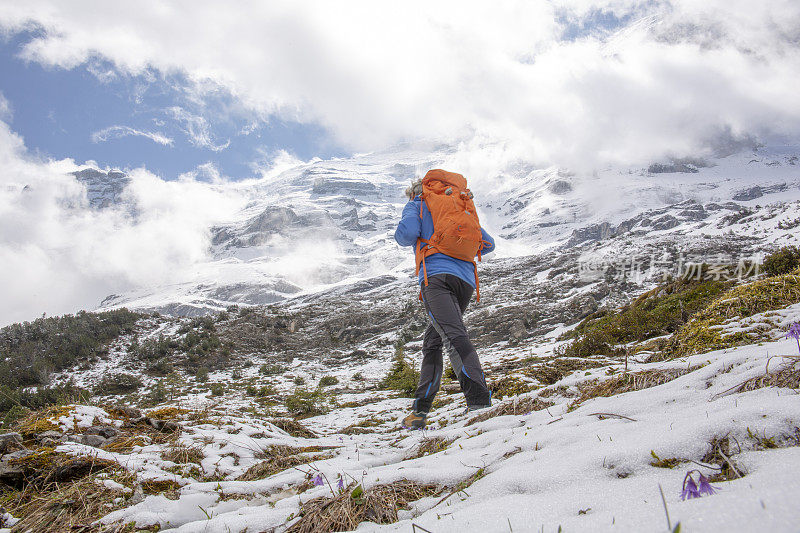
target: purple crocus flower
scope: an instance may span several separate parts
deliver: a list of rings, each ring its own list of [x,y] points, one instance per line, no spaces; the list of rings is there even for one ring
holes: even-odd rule
[[[683,484],[683,489],[681,495],[681,499],[683,500],[702,497],[694,480],[691,475],[693,471],[691,471],[686,474]]]
[[[702,494],[712,495],[716,493],[718,489],[712,486],[707,478],[701,473],[699,476],[699,492],[702,496]]]
[[[313,482],[314,486],[322,486],[324,483],[323,478],[321,474],[317,474],[317,476],[313,478]]]
[[[788,338],[793,338],[797,341],[798,345],[798,349],[800,352],[800,322],[794,322],[790,327],[785,337]]]
[[[337,486],[338,490],[340,490],[340,491],[344,490],[344,484],[343,477],[340,476],[338,479]]]

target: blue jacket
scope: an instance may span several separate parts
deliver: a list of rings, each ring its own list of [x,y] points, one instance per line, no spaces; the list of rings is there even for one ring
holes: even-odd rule
[[[416,246],[418,238],[430,239],[434,232],[433,221],[427,206],[417,197],[407,203],[403,210],[402,216],[394,235],[396,241],[402,246]],[[474,268],[471,262],[464,261],[439,253],[435,253],[425,258],[426,269],[428,276],[446,273],[455,275],[475,287],[475,277]],[[483,239],[491,244],[484,247],[481,253],[484,255],[494,250],[495,246],[494,240],[485,230],[481,229]],[[419,282],[423,283],[423,272],[420,267]],[[422,202],[422,216],[420,219],[420,206]]]

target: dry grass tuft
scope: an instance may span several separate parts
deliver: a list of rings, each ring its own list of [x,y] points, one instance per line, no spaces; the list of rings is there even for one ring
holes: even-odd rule
[[[758,376],[747,380],[736,387],[731,391],[725,392],[745,392],[767,387],[776,387],[797,389],[800,388],[800,357],[791,357],[790,360],[781,365],[776,372],[768,372],[761,376]]]
[[[160,431],[143,421],[136,424],[126,423],[119,428],[119,434],[114,438],[101,446],[102,449],[119,453],[130,453],[137,447],[146,446],[152,444],[170,444],[173,446],[177,445],[178,432]]]
[[[161,453],[162,459],[173,462],[177,464],[185,464],[192,463],[200,465],[204,457],[202,449],[196,446],[188,446],[177,442],[174,443]]]
[[[469,420],[467,426],[484,421],[497,416],[527,414],[531,412],[545,409],[553,405],[554,402],[542,399],[538,396],[530,396],[532,397],[517,398],[510,402],[506,402],[492,409],[486,411]]]
[[[413,455],[407,458],[410,459],[414,459],[440,452],[448,448],[449,446],[455,439],[448,439],[444,437],[429,437],[421,440]]]
[[[311,533],[349,531],[354,529],[361,523],[367,521],[379,524],[390,524],[398,521],[397,509],[407,509],[410,503],[423,498],[439,494],[444,489],[430,485],[423,485],[407,480],[402,480],[389,485],[377,486],[365,491],[361,490],[360,486],[354,488],[350,487],[332,498],[316,498],[301,505],[300,518],[287,529],[287,533]]]
[[[103,471],[110,471],[120,468],[115,462],[91,456],[81,456],[77,457],[56,451],[52,448],[41,448],[31,455],[11,460],[9,465],[22,469],[24,485],[33,485],[39,487],[43,487],[53,483],[59,483],[68,482],[95,473]]]
[[[174,419],[182,415],[185,415],[191,413],[191,411],[187,409],[170,406],[167,406],[156,409],[147,412],[147,416],[151,418],[160,419]]]
[[[0,504],[15,516],[21,518],[20,522],[14,526],[13,531],[36,533],[57,532],[96,531],[98,529],[93,522],[110,512],[125,505],[125,495],[119,490],[109,488],[101,484],[95,474],[103,473],[108,474],[111,479],[129,488],[135,486],[135,478],[132,474],[121,469],[115,464],[94,459],[94,463],[71,471],[73,477],[68,479],[42,472],[39,476],[40,482],[27,484],[22,490],[7,490],[0,495]],[[91,462],[91,458],[73,458]],[[57,469],[52,469],[48,472],[53,473]]]
[[[501,399],[505,397],[527,393],[539,387],[516,376],[508,375],[490,384],[490,389],[494,398]]]
[[[727,435],[722,437],[716,437],[711,440],[709,444],[709,449],[701,461],[708,464],[718,464],[721,470],[709,478],[713,482],[726,481],[743,477],[746,473],[744,470],[731,460],[734,450],[730,439]],[[736,444],[739,453],[742,451],[737,442]]]
[[[165,494],[170,499],[177,499],[181,484],[173,480],[146,480],[141,483],[142,490],[146,494]]]
[[[265,460],[252,466],[236,480],[243,481],[250,481],[263,479],[290,468],[304,464],[330,456],[329,453],[319,454],[334,447],[314,446],[310,446],[301,448],[279,445],[275,445],[256,453],[256,457],[264,458]],[[315,455],[305,455],[307,454],[317,454]]]
[[[580,395],[570,407],[575,408],[581,403],[589,399],[597,397],[608,397],[628,392],[640,390],[661,385],[700,368],[700,366],[687,368],[647,370],[633,373],[626,373],[599,383],[593,382],[579,386]]]
[[[552,359],[521,370],[520,372],[525,375],[536,379],[541,383],[547,385],[553,384],[574,372],[578,370],[585,370],[604,366],[603,362],[582,358],[563,358]]]
[[[370,433],[374,433],[378,430],[374,429],[387,421],[379,418],[373,417],[349,426],[343,429],[340,433],[346,435]]]
[[[301,423],[291,418],[279,418],[275,419],[269,419],[268,422],[270,423],[294,437],[307,438],[317,438],[318,436]]]
[[[56,406],[45,409],[32,412],[15,423],[14,430],[20,433],[26,439],[33,438],[36,434],[51,430],[60,431],[61,429],[57,423],[53,420],[69,414],[69,408],[65,406]]]

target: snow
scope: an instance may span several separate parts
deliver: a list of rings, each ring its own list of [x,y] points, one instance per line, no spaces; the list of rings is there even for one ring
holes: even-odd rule
[[[145,478],[167,477],[182,484],[179,500],[150,495],[137,505],[109,513],[102,522],[134,521],[141,527],[159,524],[166,531],[261,531],[290,523],[301,502],[331,494],[329,486],[315,487],[299,495],[292,489],[319,471],[332,481],[341,475],[368,488],[405,479],[453,487],[483,469],[483,475],[469,487],[440,501],[442,496],[422,499],[391,525],[361,524],[357,531],[408,531],[412,522],[436,533],[470,531],[533,530],[666,531],[666,519],[658,488],[662,486],[672,525],[679,522],[686,531],[797,531],[800,526],[797,498],[800,494],[800,447],[760,450],[748,433],[777,437],[791,434],[800,424],[800,395],[789,389],[764,388],[742,393],[730,392],[740,382],[763,374],[771,354],[790,354],[795,347],[792,340],[784,340],[712,352],[661,363],[629,363],[629,371],[681,368],[694,370],[660,386],[604,398],[594,398],[570,410],[571,398],[553,394],[554,406],[525,415],[496,417],[470,426],[461,414],[464,402],[460,399],[432,413],[430,428],[422,432],[394,431],[398,419],[408,410],[408,399],[385,399],[360,407],[341,409],[303,422],[322,436],[316,439],[297,438],[243,413],[227,413],[214,424],[184,425],[180,443],[199,447],[204,451],[203,470],[225,474],[220,481],[204,482],[163,471],[172,464],[159,458],[158,446],[145,446],[130,455],[99,451],[72,442],[58,448],[73,453],[92,453],[116,461]],[[715,483],[720,493],[682,502],[679,496],[685,471],[695,468],[710,476],[715,470],[687,462],[672,470],[652,466],[651,450],[662,458],[681,458],[701,463],[713,438],[728,436],[742,448],[733,461],[746,473],[742,479]],[[332,456],[255,481],[235,481],[246,469],[260,461],[255,453],[276,444],[299,447],[313,445],[332,446]],[[547,389],[574,387],[589,380],[609,378],[603,368],[575,372]],[[410,460],[421,440],[436,437],[453,441],[444,451]],[[384,420],[373,434],[338,435],[346,425],[373,417]],[[787,322],[800,318],[800,306],[780,311]]]
[[[81,428],[88,428],[94,426],[96,422],[107,425],[119,425],[120,421],[115,421],[111,419],[106,411],[98,407],[81,405],[67,406],[69,413],[58,418],[57,423],[63,431],[69,431]]]

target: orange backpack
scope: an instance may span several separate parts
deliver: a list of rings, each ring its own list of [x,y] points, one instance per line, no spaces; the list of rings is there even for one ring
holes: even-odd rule
[[[477,300],[480,300],[479,284],[475,256],[481,261],[481,251],[486,243],[483,239],[480,225],[473,201],[473,195],[467,187],[466,179],[460,174],[435,169],[427,172],[422,182],[423,193],[419,196],[427,206],[432,216],[434,232],[429,240],[419,238],[416,247],[416,276],[422,266],[425,286],[428,284],[425,258],[438,252],[460,260],[472,262],[474,266]],[[422,217],[422,203],[419,216]]]

